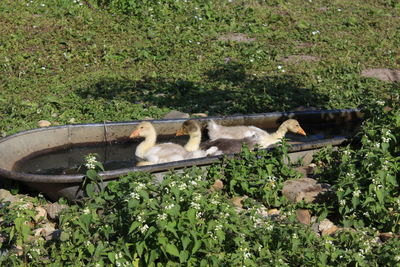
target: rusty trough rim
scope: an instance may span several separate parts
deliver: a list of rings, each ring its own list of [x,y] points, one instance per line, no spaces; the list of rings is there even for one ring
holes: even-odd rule
[[[235,154],[226,154],[222,155],[165,163],[148,166],[136,167],[100,172],[98,173],[105,181],[117,178],[130,172],[141,171],[154,173],[155,172],[165,171],[194,166],[192,165],[201,166],[208,165],[216,162],[224,157],[232,158]],[[47,183],[81,183],[85,174],[63,175],[42,175],[11,171],[0,168],[0,176],[5,178],[24,182]],[[312,114],[324,115],[346,113],[361,113],[359,109],[337,109],[333,110],[315,110],[303,111],[283,112],[261,113],[248,115],[213,116],[201,118],[192,118],[199,121],[212,119],[219,120],[223,120],[229,118],[251,118],[274,117],[292,117],[302,115],[314,115]],[[97,127],[117,125],[137,125],[141,120],[136,121],[114,122],[78,124],[57,126],[27,130],[0,139],[0,143],[17,137],[36,132],[46,131],[54,129],[58,129],[74,127]],[[327,145],[338,146],[349,140],[341,137],[308,142],[303,144],[294,144],[289,148],[289,152],[293,152],[311,150],[321,148]],[[180,118],[176,119],[171,119],[149,120],[153,123],[184,122],[188,118]],[[274,150],[273,146],[264,150]]]

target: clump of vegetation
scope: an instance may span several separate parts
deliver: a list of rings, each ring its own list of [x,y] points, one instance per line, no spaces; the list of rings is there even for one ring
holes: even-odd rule
[[[334,184],[336,191],[338,204],[334,206],[333,212],[337,212],[340,216],[340,223],[348,227],[352,226],[359,227],[367,226],[376,228],[382,231],[392,231],[398,233],[400,229],[400,182],[399,178],[400,172],[399,157],[400,123],[400,110],[397,103],[398,99],[398,93],[394,101],[386,101],[378,100],[371,104],[365,109],[367,118],[364,122],[361,130],[350,145],[336,150],[329,148],[320,152],[316,159],[320,165],[321,179]]]

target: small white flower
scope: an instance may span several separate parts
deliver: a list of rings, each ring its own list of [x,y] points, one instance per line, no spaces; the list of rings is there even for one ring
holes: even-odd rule
[[[298,239],[298,237],[296,233],[295,232],[292,236],[293,239]]]
[[[42,3],[41,6],[44,7],[46,5]]]
[[[90,214],[90,210],[87,206],[83,211],[83,214]]]
[[[190,204],[192,208],[199,210],[201,208],[200,204],[195,202],[191,202],[191,204]]]
[[[254,62],[254,59],[251,59],[248,61],[253,62]]]
[[[394,259],[396,260],[394,261],[400,261],[400,255],[396,255]]]
[[[47,68],[43,66],[43,67],[40,68],[43,70],[45,70]]]
[[[247,252],[246,251],[243,255],[244,258],[246,259],[250,257],[251,255],[251,253]]]
[[[280,70],[281,68],[282,70],[282,66],[278,65],[280,66],[276,67]]]
[[[320,33],[320,31],[318,30],[315,31],[314,32],[313,30],[312,35],[316,35]]]
[[[202,218],[203,214],[203,212],[197,212],[196,215],[197,220],[198,219]]]
[[[166,206],[165,209],[168,210],[172,209],[175,205],[174,204],[170,204]]]
[[[218,200],[217,200],[213,198],[212,198],[210,202],[210,203],[214,205],[218,205],[219,204]]]
[[[340,205],[342,206],[346,205],[346,201],[347,200],[343,199],[339,201]]]
[[[385,102],[380,100],[379,100],[375,102],[377,103],[377,104],[381,106],[385,105]]]
[[[200,194],[195,194],[193,198],[195,202],[196,201],[200,201],[202,197]]]
[[[337,11],[341,12],[343,10],[340,8],[338,8]]]
[[[353,193],[353,194],[355,197],[359,197],[361,193],[361,191],[359,190],[355,190]]]
[[[184,183],[183,183],[179,185],[178,188],[178,189],[183,191],[183,190],[187,189],[187,185]]]
[[[216,225],[215,230],[217,231],[222,230],[223,226],[221,225]]]
[[[140,195],[138,193],[134,192],[133,192],[129,194],[131,195],[130,196],[131,198],[139,200],[140,199]]]
[[[137,184],[135,189],[138,191],[139,191],[145,188],[146,186],[146,185],[142,183],[139,183]]]
[[[141,233],[145,233],[149,228],[150,227],[146,224],[144,225],[140,228]]]
[[[338,192],[343,192],[344,190],[341,186],[339,189],[338,187]]]
[[[156,217],[160,220],[165,220],[167,218],[167,214],[163,213],[164,214],[160,214]]]

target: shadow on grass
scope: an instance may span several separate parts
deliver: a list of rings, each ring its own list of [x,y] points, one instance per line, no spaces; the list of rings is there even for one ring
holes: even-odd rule
[[[292,110],[300,106],[307,108],[311,106],[320,107],[329,100],[326,95],[319,95],[315,92],[303,86],[301,82],[295,77],[290,75],[260,77],[247,74],[243,66],[235,63],[216,65],[213,70],[204,73],[205,79],[200,82],[196,82],[165,77],[145,77],[138,81],[122,78],[105,78],[86,88],[79,89],[78,94],[83,98],[89,97],[111,99],[123,99],[135,103],[141,103],[188,112],[207,112],[211,114],[258,113],[263,112]]]

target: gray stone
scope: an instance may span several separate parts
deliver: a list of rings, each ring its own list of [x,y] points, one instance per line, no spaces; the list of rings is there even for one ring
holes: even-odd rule
[[[10,203],[16,202],[21,200],[17,197],[11,194],[8,190],[2,189],[0,189],[0,201],[5,202],[12,202]]]
[[[323,220],[319,223],[318,231],[319,230],[321,232],[322,232],[334,226],[334,225],[329,219],[325,219]]]
[[[311,221],[311,215],[309,211],[305,209],[300,209],[296,210],[296,216],[299,222],[306,225],[309,225]]]
[[[232,41],[239,42],[248,43],[256,41],[256,38],[249,38],[247,34],[239,33],[228,33],[224,35],[223,35],[218,38],[219,41]]]
[[[282,61],[286,63],[293,63],[295,64],[303,62],[318,62],[320,59],[318,57],[307,55],[289,55],[289,56],[282,58]]]
[[[305,201],[307,203],[314,203],[323,202],[329,199],[331,196],[332,191],[330,189],[330,185],[317,183],[317,181],[313,179],[309,178],[300,178],[302,179],[291,180],[285,181],[283,186],[282,193],[290,202],[296,203],[301,201]]]
[[[190,117],[188,113],[184,113],[176,110],[173,110],[171,111],[164,116],[163,119],[167,119],[182,118],[188,118]]]
[[[400,70],[392,69],[382,69],[378,68],[376,69],[366,69],[361,72],[361,76],[363,77],[374,78],[384,81],[391,82],[399,82],[400,80]]]
[[[64,209],[69,207],[66,205],[56,203],[52,203],[52,204],[47,205],[46,210],[49,218],[54,219],[52,220],[58,219],[59,215],[59,213]]]

